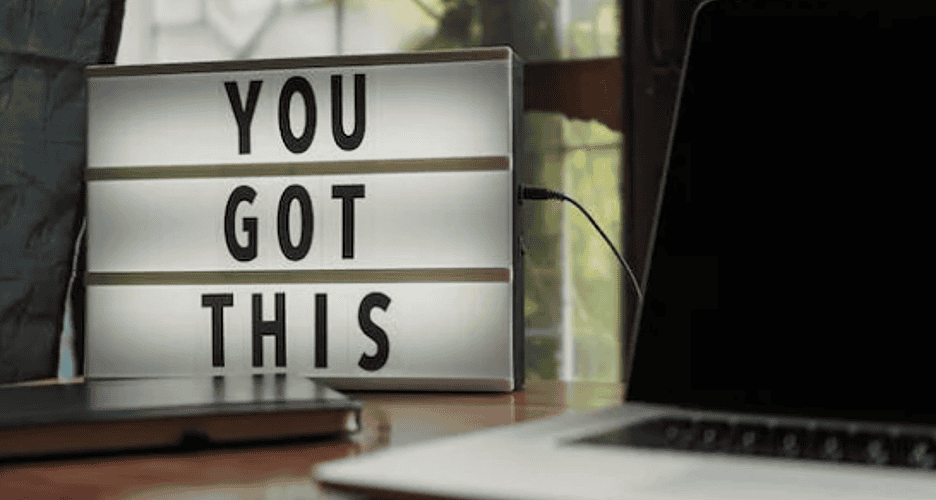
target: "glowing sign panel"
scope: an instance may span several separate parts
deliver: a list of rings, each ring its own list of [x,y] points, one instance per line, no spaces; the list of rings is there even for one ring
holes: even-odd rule
[[[88,238],[86,376],[111,377],[291,372],[318,377],[338,388],[473,390],[511,390],[522,384],[522,270],[519,247],[515,153],[522,65],[508,48],[418,54],[123,67],[89,67]]]

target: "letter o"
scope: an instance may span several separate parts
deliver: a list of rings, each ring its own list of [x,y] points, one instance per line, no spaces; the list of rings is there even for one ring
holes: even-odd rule
[[[307,190],[299,185],[291,185],[284,190],[279,202],[277,219],[279,245],[284,256],[293,261],[300,260],[306,256],[310,248],[313,234],[314,221],[311,201]],[[300,207],[301,234],[299,243],[295,246],[291,243],[289,228],[289,217],[293,200],[298,200]]]
[[[304,152],[309,148],[314,135],[316,124],[316,107],[314,93],[308,81],[304,78],[296,76],[287,80],[281,89],[279,101],[279,127],[282,140],[288,150],[297,154]],[[299,137],[293,135],[290,125],[290,107],[292,95],[297,92],[302,96],[305,105],[306,117],[304,130]]]

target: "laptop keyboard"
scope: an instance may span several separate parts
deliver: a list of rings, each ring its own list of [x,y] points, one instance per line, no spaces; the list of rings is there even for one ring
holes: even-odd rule
[[[860,430],[850,432],[839,428],[803,427],[785,425],[775,426],[765,424],[729,423],[725,421],[664,417],[630,425],[578,441],[582,443],[745,455],[750,455],[904,468],[933,469],[936,464],[936,442],[933,435],[903,433],[898,435]]]

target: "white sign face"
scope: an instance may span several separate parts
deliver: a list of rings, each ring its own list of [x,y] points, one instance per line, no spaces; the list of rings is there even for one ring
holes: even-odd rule
[[[521,64],[508,48],[420,54],[126,67],[89,67],[88,232],[86,375],[91,378],[288,372],[318,377],[339,389],[512,390],[523,383],[522,274],[519,246],[514,135],[519,107]]]

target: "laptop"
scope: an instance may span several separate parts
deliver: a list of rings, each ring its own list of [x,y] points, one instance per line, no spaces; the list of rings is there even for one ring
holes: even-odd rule
[[[183,378],[115,379],[93,379],[82,382],[42,384],[31,383],[0,385],[0,463],[68,458],[130,452],[185,450],[250,443],[270,444],[305,439],[332,439],[345,436],[359,429],[361,404],[308,378],[286,374],[258,374]]]
[[[693,16],[652,235],[651,259],[643,279],[645,297],[633,327],[636,336],[624,404],[590,413],[576,412],[367,454],[320,465],[314,475],[327,488],[405,498],[583,499],[936,498],[936,351],[932,347],[932,184],[924,179],[934,162],[933,136],[936,96],[928,71],[936,38],[936,2],[866,1],[757,1],[711,0],[700,4]]]

